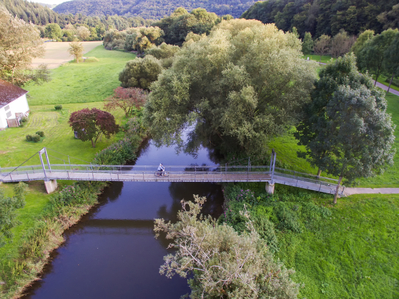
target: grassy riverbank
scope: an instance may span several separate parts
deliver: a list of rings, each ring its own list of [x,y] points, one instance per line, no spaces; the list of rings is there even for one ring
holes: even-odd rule
[[[31,110],[31,115],[24,127],[8,129],[0,132],[0,165],[3,167],[19,165],[43,147],[49,148],[50,162],[55,163],[62,163],[69,160],[73,163],[90,163],[95,158],[96,154],[122,138],[124,134],[121,132],[109,139],[103,138],[97,143],[96,148],[92,148],[90,142],[83,142],[74,138],[72,129],[68,125],[69,115],[74,111],[91,107],[103,108],[103,99],[112,94],[114,89],[119,85],[118,75],[128,60],[135,58],[133,54],[116,51],[107,51],[101,46],[86,54],[98,58],[99,62],[75,64],[70,63],[51,71],[53,80],[40,86],[33,85],[26,87],[30,96],[28,100]],[[51,251],[63,242],[62,232],[75,223],[97,203],[97,196],[107,183],[74,183],[72,196],[66,189],[60,193],[49,195],[45,193],[43,182],[29,182],[25,207],[18,211],[18,220],[22,223],[13,229],[14,237],[12,241],[0,249],[0,281],[6,284],[0,284],[0,298],[15,298],[29,282],[35,279],[45,264]],[[131,143],[124,155],[111,155],[119,158],[118,163],[125,163],[127,159],[133,159],[139,144],[136,137]],[[25,136],[42,130],[46,136],[38,143],[27,142]],[[6,195],[12,195],[14,184],[2,184],[0,187]],[[120,109],[112,113],[120,125],[124,121],[124,113]],[[73,182],[59,181],[59,190]],[[36,156],[28,164],[41,164]],[[63,110],[56,111],[53,106],[62,104]]]
[[[233,189],[230,184],[225,186],[225,197],[234,201],[228,207],[226,215],[227,222],[239,229],[243,227],[242,223],[244,218],[238,214],[245,204],[253,219],[257,230],[268,241],[270,250],[277,248],[275,255],[289,268],[293,268],[296,272],[292,277],[294,281],[305,284],[300,291],[300,298],[316,299],[323,298],[399,298],[399,261],[398,257],[399,247],[399,195],[359,195],[338,199],[338,205],[332,205],[332,196],[285,186],[277,185],[274,197],[264,196],[264,184],[254,183],[251,184],[238,184]],[[259,222],[259,217],[264,219]]]

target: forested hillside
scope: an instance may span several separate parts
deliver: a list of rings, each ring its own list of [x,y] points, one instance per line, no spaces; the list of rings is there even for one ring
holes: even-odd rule
[[[252,0],[198,0],[194,1],[180,0],[107,0],[76,0],[63,3],[54,8],[55,12],[67,14],[72,13],[72,14],[81,13],[90,16],[115,15],[126,16],[140,16],[146,19],[159,19],[172,13],[177,7],[183,7],[189,11],[199,7],[204,8],[209,12],[214,12],[219,16],[229,14],[237,18],[256,1]]]
[[[387,28],[398,28],[399,24],[399,0],[294,0],[267,0],[263,2],[257,2],[249,9],[243,13],[242,17],[248,19],[256,19],[266,23],[275,23],[278,28],[286,31],[295,26],[302,38],[305,32],[310,32],[314,38],[324,34],[332,36],[338,33],[341,28],[345,29],[349,34],[357,35],[358,33],[367,29],[371,29],[378,33]]]
[[[2,0],[2,3],[9,12],[14,16],[16,16],[22,19],[26,22],[30,22],[36,25],[46,25],[50,23],[58,23],[62,29],[68,24],[77,25],[86,25],[93,28],[97,26],[104,27],[105,31],[109,28],[114,28],[118,30],[124,30],[131,27],[143,26],[151,24],[152,20],[145,20],[141,17],[138,16],[134,17],[126,17],[114,15],[112,16],[88,16],[79,12],[75,14],[59,14],[45,6],[37,3],[33,3],[23,0]]]

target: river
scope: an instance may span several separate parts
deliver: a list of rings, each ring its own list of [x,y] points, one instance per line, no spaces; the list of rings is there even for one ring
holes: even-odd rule
[[[46,266],[40,280],[35,282],[23,298],[48,299],[128,298],[153,299],[177,298],[190,291],[186,280],[177,276],[169,279],[159,274],[159,268],[163,261],[163,256],[171,251],[166,249],[168,241],[164,239],[154,239],[153,222],[154,218],[164,218],[174,221],[181,206],[180,199],[192,199],[194,193],[209,198],[203,211],[216,217],[222,213],[223,194],[220,185],[208,183],[155,183],[115,182],[105,189],[99,199],[100,204],[94,208],[76,225],[64,233],[66,241],[51,254],[51,260]],[[155,147],[151,142],[142,150],[135,165],[154,165],[154,172],[156,165],[162,162],[168,171],[168,165],[213,165],[208,150],[201,147],[196,157],[182,153],[177,154],[173,147]]]

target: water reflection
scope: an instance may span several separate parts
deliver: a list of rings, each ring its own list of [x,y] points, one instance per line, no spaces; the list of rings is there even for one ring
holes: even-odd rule
[[[189,291],[186,279],[175,277],[171,280],[159,274],[159,268],[163,261],[163,256],[170,252],[167,248],[169,241],[164,238],[154,239],[153,220],[160,217],[176,222],[177,211],[181,209],[181,199],[192,200],[194,194],[208,197],[203,209],[204,213],[217,217],[222,211],[223,195],[219,184],[203,183],[156,183],[114,182],[109,185],[100,197],[100,204],[91,210],[80,222],[65,233],[66,242],[51,254],[51,262],[46,267],[41,281],[35,282],[25,298],[55,298],[60,299],[107,298],[178,298]],[[173,147],[155,147],[150,141],[142,149],[135,165],[156,165],[162,162],[167,165],[210,165],[215,163],[209,159],[207,150],[200,147],[195,156],[181,153],[177,155]]]

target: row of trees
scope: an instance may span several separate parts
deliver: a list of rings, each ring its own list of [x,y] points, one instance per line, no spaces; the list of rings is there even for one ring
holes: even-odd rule
[[[368,30],[361,34],[352,49],[357,57],[357,64],[360,70],[364,72],[367,71],[375,76],[375,84],[382,73],[383,74],[391,78],[389,86],[390,87],[394,77],[399,75],[399,31],[397,30],[387,29],[380,34],[374,35],[374,31]]]
[[[323,55],[329,54],[335,58],[339,57],[351,51],[351,47],[352,47],[356,40],[356,36],[350,36],[345,30],[341,29],[332,39],[329,35],[324,34],[318,38],[314,41],[312,40],[312,36],[310,32],[306,32],[303,41],[302,47],[302,51],[305,55],[309,54],[313,51],[315,54],[320,55],[320,60]]]
[[[352,0],[343,1],[339,0],[305,0],[301,1],[283,0],[269,0],[261,2],[257,2],[249,9],[243,13],[242,17],[248,19],[257,19],[265,23],[275,23],[278,28],[287,31],[295,27],[297,28],[301,38],[304,37],[305,32],[310,32],[312,36],[319,37],[324,34],[334,37],[342,28],[350,35],[357,35],[362,31],[369,29],[379,33],[385,29],[398,27],[399,3],[395,0],[388,0],[384,1],[374,0],[366,0],[364,1]]]

